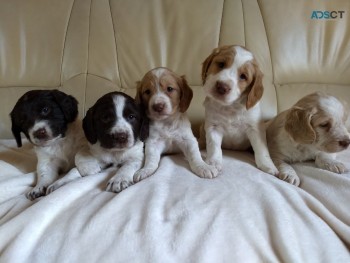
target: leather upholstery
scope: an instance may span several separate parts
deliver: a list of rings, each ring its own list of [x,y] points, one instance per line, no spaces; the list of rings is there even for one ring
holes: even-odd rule
[[[17,100],[23,93],[31,89],[57,88],[76,97],[79,102],[80,117],[102,95],[109,91],[120,90],[134,96],[136,84],[149,69],[159,66],[165,66],[186,77],[195,93],[188,114],[196,131],[204,116],[203,106],[204,94],[201,87],[201,64],[212,49],[219,45],[230,44],[244,45],[254,53],[265,75],[264,80],[265,91],[262,103],[264,118],[272,118],[277,112],[289,107],[301,97],[315,90],[324,90],[346,100],[350,100],[350,1],[342,0],[323,1],[315,0],[204,0],[175,1],[171,0],[64,0],[56,1],[34,0],[1,0],[0,5],[0,138],[12,138],[10,127],[9,113]],[[312,10],[344,10],[343,18],[316,20],[311,18]]]

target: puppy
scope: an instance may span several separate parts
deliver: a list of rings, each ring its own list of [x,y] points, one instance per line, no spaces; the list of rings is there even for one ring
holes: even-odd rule
[[[205,112],[205,122],[203,127],[202,125],[200,140],[203,145],[206,141],[207,155],[206,162],[214,166],[220,171],[222,168],[222,148],[236,150],[246,150],[252,146],[255,154],[255,160],[258,168],[265,172],[272,174],[277,174],[278,172],[270,157],[266,143],[266,134],[262,123],[259,102],[263,94],[262,74],[252,53],[240,46],[222,46],[224,47],[215,48],[209,56],[204,61],[202,67],[202,75],[203,87],[206,93],[206,97],[204,102]]]
[[[193,96],[193,92],[187,83],[184,77],[180,77],[170,70],[166,68],[155,68],[145,74],[137,89],[136,101],[142,104],[150,120],[149,137],[146,141],[145,146],[145,164],[143,168],[135,174],[134,180],[139,181],[153,174],[159,166],[161,154],[183,152],[189,163],[191,170],[200,177],[207,178],[211,178],[216,177],[218,172],[214,167],[207,164],[202,160],[197,141],[192,132],[190,123],[185,113],[189,106]]]
[[[81,121],[77,119],[78,111],[77,100],[73,97],[57,90],[33,90],[26,93],[18,100],[10,114],[12,125],[12,132],[16,140],[18,147],[22,147],[21,132],[23,132],[28,139],[33,145],[38,159],[37,166],[37,179],[36,186],[30,191],[26,195],[28,199],[33,200],[41,196],[45,195],[47,187],[57,179],[60,173],[66,172],[74,166],[74,157],[82,143],[84,136],[81,127]]]
[[[143,140],[148,136],[148,122],[147,117],[143,114],[139,105],[135,104],[135,100],[126,94],[119,92],[111,92],[101,97],[88,111],[83,121],[83,129],[88,142],[84,148],[78,152],[75,158],[75,163],[80,175],[73,171],[63,178],[55,183],[50,190],[52,191],[65,184],[81,176],[93,175],[110,166],[118,167],[116,174],[108,181],[106,189],[108,191],[118,193],[133,184],[133,176],[135,172],[141,168],[144,160],[144,154],[143,150],[144,146]]]
[[[297,186],[300,184],[300,180],[293,168],[288,163],[300,162],[310,160],[314,160],[317,167],[336,173],[343,173],[347,170],[342,163],[335,160],[335,153],[347,149],[350,143],[350,137],[345,125],[347,118],[347,112],[341,102],[334,97],[323,93],[318,92],[306,96],[298,101],[292,108],[277,115],[270,123],[267,130],[267,137],[268,145],[272,159],[280,172],[278,177],[283,180]]]

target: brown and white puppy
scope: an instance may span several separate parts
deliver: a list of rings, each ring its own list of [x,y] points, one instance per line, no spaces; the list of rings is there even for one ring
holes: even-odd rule
[[[206,141],[207,155],[207,163],[215,166],[218,170],[222,170],[222,148],[234,150],[246,150],[252,146],[255,154],[255,160],[258,168],[270,174],[277,174],[278,172],[270,157],[266,143],[266,136],[264,127],[262,123],[259,102],[263,94],[263,86],[262,81],[263,75],[252,53],[246,49],[240,46],[222,46],[224,47],[215,48],[209,56],[204,61],[202,67],[202,75],[203,87],[206,93],[206,98],[204,102],[205,112],[205,123],[201,130],[201,145]]]
[[[83,120],[83,129],[88,143],[76,154],[75,161],[77,169],[73,170],[63,178],[57,181],[48,190],[53,191],[71,181],[83,176],[96,174],[100,172],[104,169],[111,166],[118,168],[114,176],[108,182],[105,190],[118,193],[132,185],[134,173],[141,168],[144,160],[144,141],[148,134],[148,122],[147,118],[143,113],[140,106],[136,104],[134,99],[127,95],[121,92],[110,92],[99,98],[96,102],[87,112]]]
[[[134,180],[139,181],[151,175],[157,170],[160,160],[162,154],[171,153],[183,152],[189,162],[191,170],[200,177],[207,178],[211,178],[216,177],[218,172],[214,167],[207,164],[202,160],[197,141],[192,132],[190,123],[185,113],[189,106],[192,99],[193,94],[184,77],[177,76],[174,72],[166,68],[156,68],[147,72],[139,84],[137,90],[136,101],[142,104],[150,120],[149,136],[145,144],[145,166],[135,174]]]
[[[267,139],[268,145],[272,159],[280,172],[278,177],[283,180],[298,186],[300,184],[300,180],[295,171],[288,163],[302,162],[303,161],[314,160],[317,167],[337,173],[344,173],[347,169],[342,163],[335,160],[336,154],[334,153],[347,149],[350,143],[350,137],[345,125],[347,118],[347,112],[341,102],[334,97],[323,93],[317,92],[306,96],[299,100],[292,108],[277,115],[270,123],[267,130]]]
[[[74,167],[74,156],[84,142],[84,135],[81,126],[81,121],[77,119],[78,111],[78,103],[75,98],[60,91],[56,90],[33,90],[24,94],[17,102],[10,114],[12,123],[12,130],[13,134],[16,139],[18,147],[22,147],[21,132],[23,132],[28,139],[33,145],[38,159],[37,168],[37,179],[36,186],[30,191],[26,195],[28,199],[33,200],[46,194],[46,191],[50,184],[57,180],[60,174],[68,171]]]

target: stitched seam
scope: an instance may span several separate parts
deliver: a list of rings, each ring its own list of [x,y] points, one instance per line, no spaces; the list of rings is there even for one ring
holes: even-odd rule
[[[246,30],[245,15],[243,5],[243,0],[241,2],[242,13],[243,19],[243,27],[244,41],[244,45],[245,47],[247,43],[246,38]]]
[[[117,44],[117,38],[115,25],[112,13],[111,5],[110,0],[108,1],[109,3],[110,13],[111,17],[113,30],[115,42],[116,58],[116,66],[119,77],[120,83],[120,89],[123,90],[123,86],[122,82],[121,75],[119,67],[119,60]]]
[[[223,0],[222,9],[222,13],[220,22],[219,33],[218,42],[217,46],[220,46],[221,38],[221,33],[223,21],[224,10],[225,0]]]
[[[88,21],[88,30],[87,47],[87,52],[86,69],[85,82],[84,99],[83,112],[85,112],[87,97],[87,79],[88,75],[89,59],[90,49],[89,51],[90,43],[90,36],[91,20],[92,2],[92,0],[90,2],[90,7]]]
[[[279,106],[279,102],[277,98],[277,91],[275,81],[275,75],[274,66],[272,62],[272,53],[271,51],[269,39],[265,23],[264,18],[263,14],[262,16],[262,11],[259,2],[259,0],[257,0],[257,2],[261,16],[264,28],[267,41],[268,48],[270,55],[270,60],[272,72],[272,79],[273,83],[272,83],[275,89],[276,103],[277,108],[276,110],[278,113]]]
[[[66,29],[65,34],[63,46],[62,56],[61,59],[61,63],[60,78],[60,82],[59,86],[62,86],[63,82],[62,80],[63,64],[64,57],[66,45],[68,30],[70,24],[71,16],[72,18],[72,13],[75,2],[75,0],[73,0],[72,6],[71,7],[70,14],[68,20]]]

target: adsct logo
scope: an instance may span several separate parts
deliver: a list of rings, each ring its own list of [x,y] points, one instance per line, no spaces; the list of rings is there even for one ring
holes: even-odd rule
[[[311,19],[342,19],[344,17],[345,11],[323,11],[314,10],[311,14]]]

